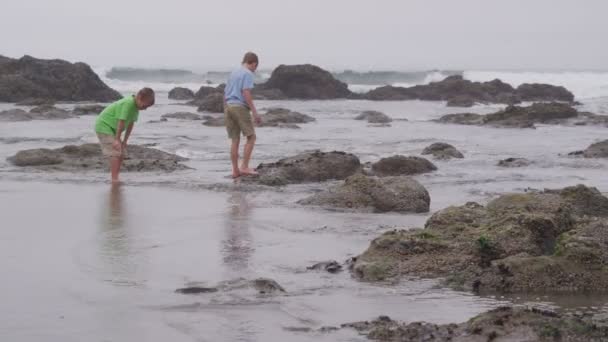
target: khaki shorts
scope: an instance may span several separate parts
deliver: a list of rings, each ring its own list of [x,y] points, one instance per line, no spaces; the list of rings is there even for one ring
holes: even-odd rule
[[[228,105],[224,111],[225,117],[225,123],[229,139],[238,139],[242,131],[243,136],[248,137],[254,135],[255,131],[250,111],[247,107],[238,105]]]
[[[107,157],[127,157],[127,150],[123,147],[122,152],[114,149],[113,144],[115,137],[111,135],[97,133],[97,137],[98,137],[103,155]]]

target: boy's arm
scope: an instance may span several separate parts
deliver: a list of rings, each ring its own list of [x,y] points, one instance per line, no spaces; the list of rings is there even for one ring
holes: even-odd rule
[[[124,140],[122,142],[123,145],[126,145],[129,138],[133,129],[134,125],[134,123],[133,122],[128,125],[128,126],[125,133]],[[123,122],[124,124],[124,121]]]
[[[261,119],[257,112],[257,110],[253,102],[253,97],[251,91],[251,89],[243,89],[242,93],[247,103],[247,104],[251,111],[255,122],[259,124],[261,121]]]
[[[113,143],[113,148],[120,151],[122,146],[121,137],[121,135],[125,127],[125,121],[123,120],[118,120],[115,139]]]

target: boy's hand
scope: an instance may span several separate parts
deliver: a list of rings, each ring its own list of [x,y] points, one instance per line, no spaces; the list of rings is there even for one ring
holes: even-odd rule
[[[254,119],[254,123],[257,125],[261,124],[262,120],[261,116],[256,113],[254,114],[253,115]]]
[[[122,147],[123,145],[119,139],[115,139],[112,145],[115,150],[120,152],[122,151]]]

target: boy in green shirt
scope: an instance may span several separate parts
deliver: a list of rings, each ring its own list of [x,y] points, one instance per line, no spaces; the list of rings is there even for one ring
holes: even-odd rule
[[[143,88],[138,92],[136,96],[129,96],[111,104],[103,110],[97,118],[95,126],[95,130],[99,140],[104,155],[110,159],[110,166],[112,183],[118,183],[120,169],[127,152],[127,142],[133,129],[134,123],[138,120],[139,110],[144,110],[151,106],[155,103],[155,94],[153,90],[149,88]],[[126,130],[124,137],[121,140],[122,132]]]

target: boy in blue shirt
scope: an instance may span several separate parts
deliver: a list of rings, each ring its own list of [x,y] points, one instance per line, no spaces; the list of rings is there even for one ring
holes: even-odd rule
[[[232,177],[237,178],[243,175],[255,175],[258,173],[254,169],[250,168],[249,164],[256,139],[254,124],[259,124],[261,119],[253,102],[253,98],[251,92],[254,86],[254,75],[259,63],[257,55],[251,51],[245,54],[242,63],[242,67],[232,72],[226,84],[224,97],[225,107],[224,111],[225,115],[225,122],[228,136],[231,140],[231,149]],[[244,153],[242,162],[240,167],[238,166],[240,137],[241,133],[248,139],[244,147]]]

